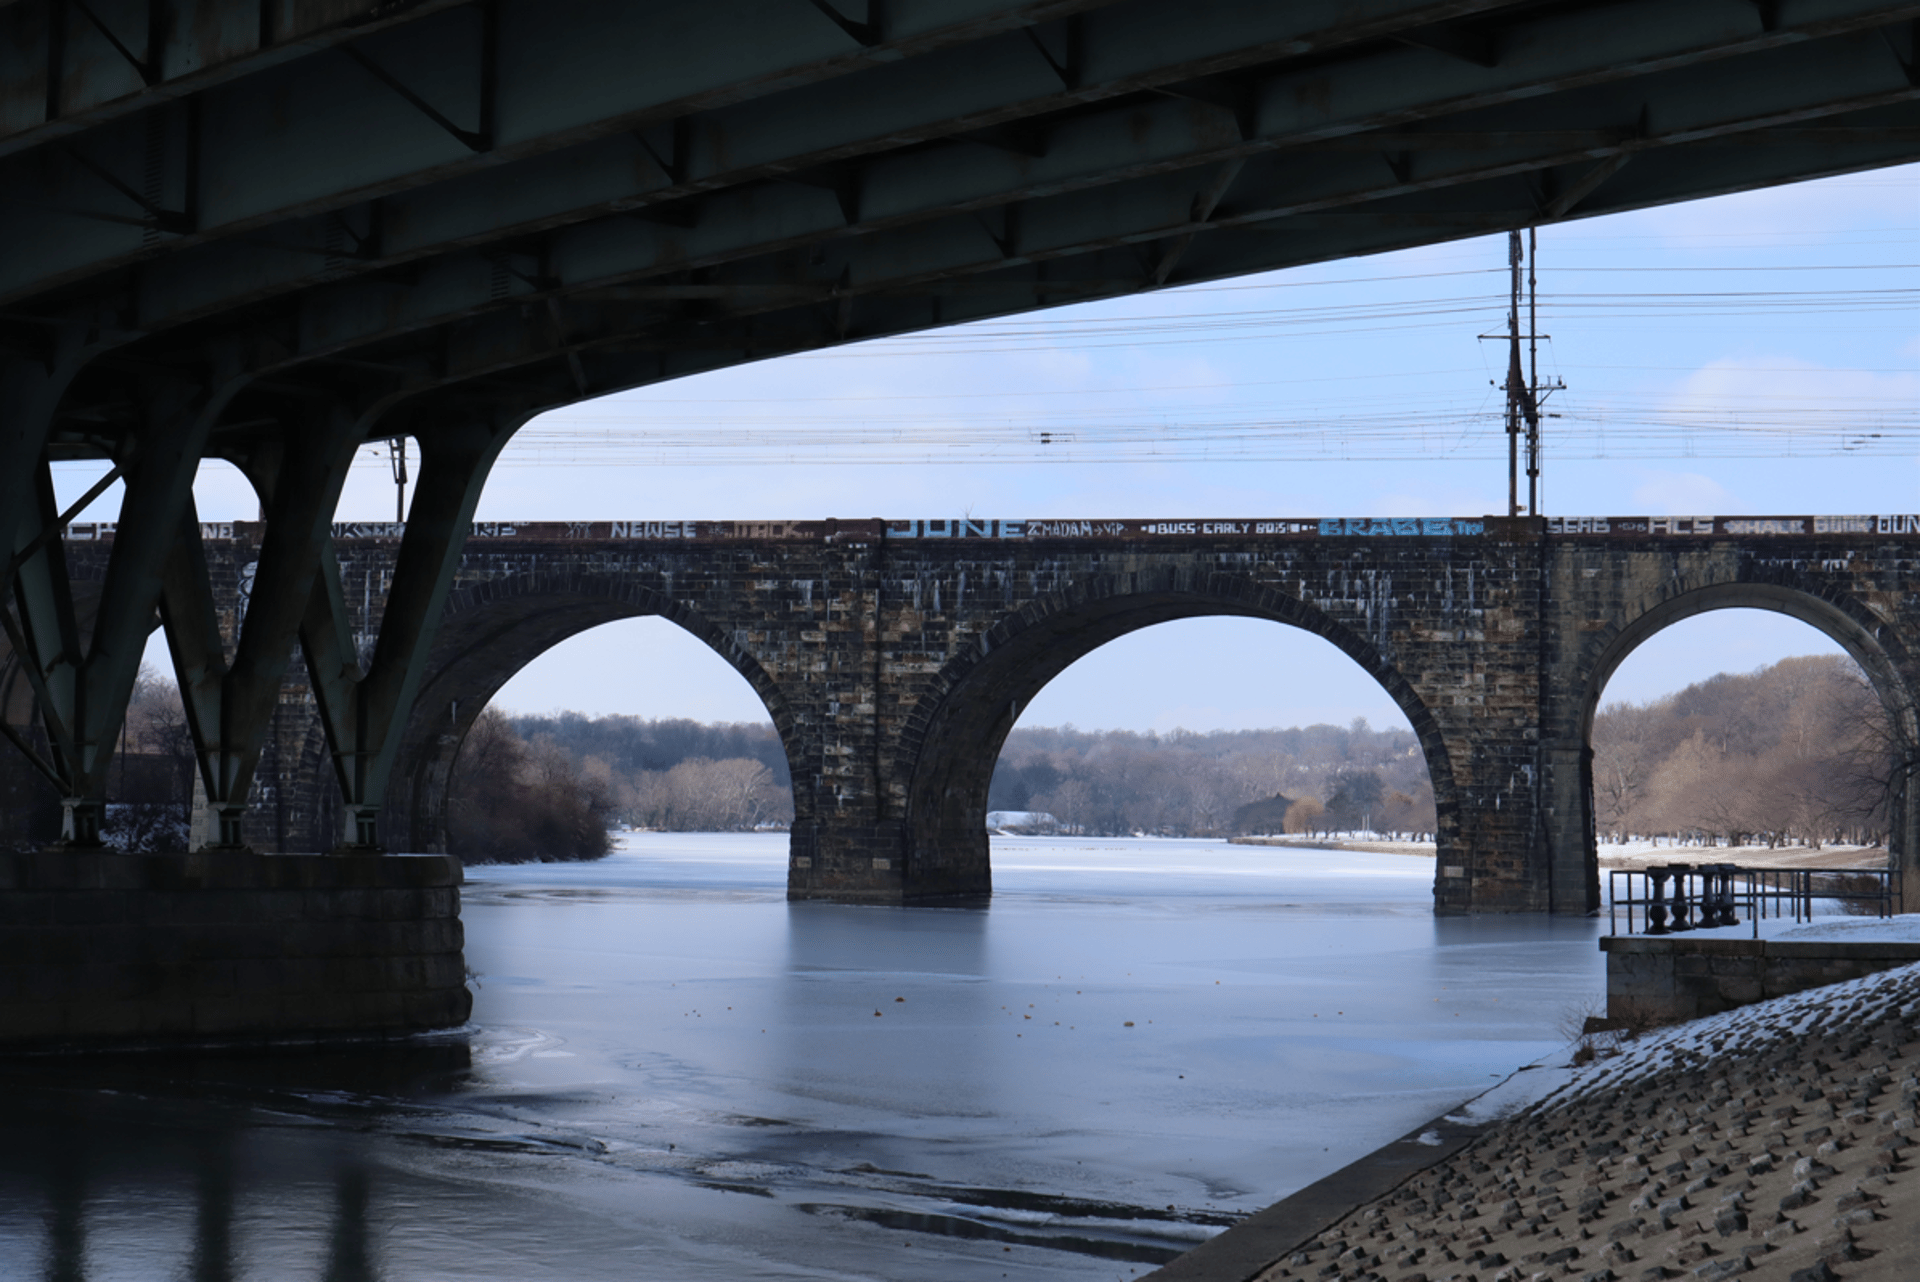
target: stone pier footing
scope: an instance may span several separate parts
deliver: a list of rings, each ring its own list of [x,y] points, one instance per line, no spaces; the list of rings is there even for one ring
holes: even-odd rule
[[[379,1036],[457,1026],[470,1014],[459,909],[460,864],[447,856],[349,857],[232,852],[161,855],[57,851],[0,855],[0,1048],[163,1041]]]
[[[1824,985],[1850,980],[1920,961],[1920,943],[1702,938],[1670,936],[1606,936],[1599,941],[1607,959],[1607,1011],[1609,1019],[1662,1024],[1690,1020]]]
[[[795,825],[791,834],[788,879],[788,899],[899,905],[984,902],[992,891],[988,839],[983,827],[947,840],[922,838],[917,845],[902,824],[885,822],[871,824]]]

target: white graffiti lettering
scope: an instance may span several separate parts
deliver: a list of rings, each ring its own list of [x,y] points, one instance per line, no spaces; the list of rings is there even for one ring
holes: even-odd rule
[[[650,540],[671,539],[690,539],[696,537],[695,522],[611,522],[610,537]]]
[[[404,523],[334,523],[331,528],[332,537],[339,539],[389,539],[402,537],[405,529]]]
[[[1317,523],[1304,521],[1269,521],[1254,523],[1254,533],[1258,535],[1289,535],[1312,534],[1317,533]]]
[[[1714,534],[1715,520],[1710,517],[1696,516],[1692,517],[1669,517],[1651,518],[1649,524],[1651,534],[1710,535]]]
[[[1078,525],[1092,527],[1087,523],[1040,523],[1021,520],[997,520],[966,517],[950,520],[913,520],[888,522],[887,535],[894,538],[1029,538],[1040,525],[1074,526]]]
[[[1876,518],[1876,534],[1913,534],[1920,533],[1920,516],[1912,515],[1881,515]]]
[[[1723,532],[1729,535],[1772,535],[1805,533],[1805,521],[1798,519],[1728,519],[1722,522]]]
[[[1609,521],[1603,517],[1557,517],[1548,519],[1547,530],[1549,534],[1605,534],[1610,532]]]
[[[1875,518],[1871,516],[1818,516],[1813,518],[1815,534],[1857,533],[1875,533]]]
[[[472,537],[483,538],[503,538],[514,537],[517,533],[517,526],[513,524],[493,522],[472,524]],[[582,525],[582,537],[585,536],[586,527]]]

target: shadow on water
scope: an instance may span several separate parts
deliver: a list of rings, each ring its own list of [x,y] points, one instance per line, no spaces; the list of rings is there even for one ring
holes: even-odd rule
[[[376,1171],[353,1151],[349,1134],[465,1077],[472,1057],[464,1039],[353,1046],[22,1057],[0,1062],[0,1087],[9,1097],[9,1116],[0,1126],[0,1258],[16,1268],[38,1259],[38,1272],[15,1274],[59,1282],[128,1275],[228,1282],[242,1276],[241,1256],[267,1250],[278,1273],[320,1277],[327,1282],[377,1282],[385,1276],[370,1213],[378,1198]],[[277,1240],[243,1252],[243,1237],[263,1229]]]

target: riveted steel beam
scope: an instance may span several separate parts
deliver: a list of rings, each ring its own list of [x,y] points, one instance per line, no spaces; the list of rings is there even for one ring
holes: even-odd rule
[[[1605,25],[1582,12],[1526,30],[1499,71],[1423,68],[1439,56],[1394,46],[1348,61],[1335,82],[1322,70],[1274,75],[1248,87],[1260,125],[1250,140],[1230,115],[1189,99],[1134,103],[1062,119],[1051,127],[1047,156],[1030,160],[964,142],[881,153],[835,179],[852,198],[817,187],[746,182],[761,170],[734,169],[719,188],[691,181],[674,188],[650,158],[638,164],[643,144],[628,136],[305,223],[287,225],[141,268],[138,292],[142,324],[157,329],[313,284],[443,252],[450,245],[547,229],[599,214],[578,236],[615,236],[628,224],[653,232],[667,254],[697,262],[704,247],[718,241],[864,234],[962,209],[993,209],[1011,202],[1286,148],[1376,148],[1364,132],[1384,128],[1377,150],[1450,146],[1444,137],[1422,142],[1407,124],[1475,111],[1500,122],[1480,131],[1479,148],[1497,148],[1506,136],[1524,152],[1528,125],[1546,105],[1569,90],[1662,68],[1673,72],[1736,54],[1785,48],[1780,32],[1734,39],[1730,20],[1715,5],[1678,9],[1662,3],[1661,14],[1619,12],[1648,6],[1614,6]],[[603,215],[661,195],[686,213],[677,226]],[[1729,64],[1681,77],[1705,85],[1755,78]],[[1799,65],[1781,61],[1774,84],[1829,84]],[[1855,44],[1892,73],[1899,64],[1877,35]],[[390,276],[370,283],[378,313],[378,298],[413,282]],[[742,216],[754,211],[779,230],[742,230]],[[1825,12],[1794,34],[1843,25]],[[1623,123],[1604,126],[1607,138],[1636,127],[1630,103]],[[1604,145],[1562,130],[1568,149]],[[541,241],[564,253],[569,233],[560,229]],[[1473,73],[1486,84],[1441,83]],[[519,291],[510,275],[492,293]]]
[[[700,6],[698,20],[661,27],[640,4],[573,18],[530,0],[500,0],[494,147],[481,156],[445,125],[478,115],[485,26],[469,7],[437,14],[355,45],[374,66],[415,68],[407,88],[444,118],[438,124],[349,57],[328,55],[201,96],[196,126],[168,115],[162,129],[148,123],[100,130],[83,141],[95,164],[123,173],[145,164],[167,189],[184,185],[192,155],[194,228],[177,237],[89,224],[63,213],[93,191],[61,166],[0,165],[0,184],[15,202],[0,211],[0,236],[34,239],[34,261],[13,271],[0,247],[0,300],[95,275],[117,266],[379,199],[394,199],[391,253],[404,255],[419,229],[438,247],[452,231],[439,225],[466,208],[523,229],[628,208],[1018,122],[1180,80],[1330,52],[1454,17],[1512,7],[1512,0],[1311,0],[1282,6],[1239,0],[1188,3],[1170,26],[1159,0],[1093,6],[1089,0],[993,7],[982,0],[928,0],[887,6],[887,43],[849,52],[846,34],[798,0],[740,0]],[[1078,66],[1073,86],[1063,85],[1031,23],[1075,13]],[[617,186],[591,208],[554,208],[540,194],[570,172],[560,191],[579,192],[582,176],[614,177]],[[465,177],[477,187],[415,209],[403,197]],[[324,229],[281,228],[275,240],[318,247]],[[1731,32],[1723,22],[1709,47],[1721,50]],[[1805,27],[1762,39],[1805,38]],[[1821,0],[1842,8],[1864,0]]]

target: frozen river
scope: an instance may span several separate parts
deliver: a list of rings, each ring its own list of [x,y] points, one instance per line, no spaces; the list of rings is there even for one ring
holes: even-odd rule
[[[464,902],[468,961],[480,977],[472,1027],[404,1049],[217,1059],[171,1057],[5,1067],[12,1100],[0,1147],[0,1276],[59,1278],[706,1279],[1125,1279],[1381,1144],[1560,1046],[1564,1013],[1604,991],[1597,921],[1431,916],[1429,859],[1165,840],[996,839],[992,907],[889,909],[784,902],[785,835],[647,835],[600,863],[471,869]]]

